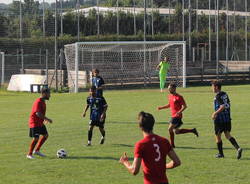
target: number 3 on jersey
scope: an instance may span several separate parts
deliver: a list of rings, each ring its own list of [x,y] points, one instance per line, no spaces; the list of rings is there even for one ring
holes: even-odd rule
[[[160,148],[158,144],[153,144],[154,148],[155,146],[156,152],[158,155],[157,159],[156,157],[155,160],[157,162],[160,160],[161,156]]]

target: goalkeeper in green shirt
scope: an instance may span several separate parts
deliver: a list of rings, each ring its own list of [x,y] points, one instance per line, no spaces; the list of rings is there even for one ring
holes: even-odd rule
[[[160,89],[162,93],[165,86],[167,73],[170,67],[170,64],[168,62],[169,60],[167,56],[166,56],[163,61],[160,62],[157,66],[157,70],[159,70],[160,85]]]

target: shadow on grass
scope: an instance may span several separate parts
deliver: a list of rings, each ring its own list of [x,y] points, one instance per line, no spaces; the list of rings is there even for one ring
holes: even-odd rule
[[[157,122],[154,124],[169,124],[169,122]]]
[[[244,158],[244,155],[243,158],[239,159],[242,160],[250,160],[250,158]]]
[[[135,124],[137,122],[125,122],[113,121],[109,121],[106,123],[111,124]]]
[[[129,125],[134,124],[138,124],[136,121],[132,122],[125,122],[113,121],[109,121],[106,123],[111,124],[131,124]],[[162,120],[161,122],[157,122],[154,124],[167,125],[170,123],[166,121],[163,122]],[[188,125],[193,125],[193,123],[186,122],[185,124],[185,121],[183,126]]]
[[[187,149],[202,150],[217,150],[217,148],[216,147],[210,148],[206,148],[196,147],[182,146],[176,146],[175,150],[176,149]],[[227,148],[223,148],[223,150],[235,150],[235,148],[231,147],[233,148],[231,148],[225,147]],[[243,148],[243,152],[245,150],[250,150],[250,148]]]
[[[133,145],[123,144],[112,144],[113,146],[122,147],[135,147]]]
[[[176,146],[175,149],[185,149],[189,150],[187,149],[196,150],[214,150],[218,148],[205,148],[197,147],[183,146]],[[226,149],[225,147],[224,149]]]
[[[78,160],[82,159],[91,160],[110,160],[119,161],[120,158],[110,157],[92,156],[70,156],[64,159],[71,160]],[[131,161],[134,159],[130,158],[129,157],[129,161]]]
[[[111,157],[103,157],[99,156],[101,157],[97,156],[70,156],[65,159],[74,160],[74,159],[77,160],[83,159],[98,160],[114,160],[119,161],[119,158]]]

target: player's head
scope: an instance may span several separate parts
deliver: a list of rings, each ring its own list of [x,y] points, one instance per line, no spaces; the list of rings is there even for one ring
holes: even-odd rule
[[[139,124],[139,125],[142,130],[143,131],[149,133],[151,133],[153,131],[153,127],[155,122],[155,120],[152,114],[144,112],[145,111],[141,111],[138,116]]]
[[[41,93],[43,99],[48,100],[49,100],[50,96],[50,89],[48,88],[42,88]]]
[[[168,56],[165,56],[163,61],[168,62],[169,58]]]
[[[175,94],[176,92],[177,85],[175,83],[171,82],[168,86],[168,89],[171,94]]]
[[[213,92],[216,93],[220,91],[221,91],[221,85],[222,87],[221,81],[217,80],[213,80],[211,83]]]
[[[91,96],[95,96],[96,94],[96,87],[95,86],[91,86],[89,90],[90,97]]]
[[[97,69],[93,69],[92,72],[93,76],[95,77],[99,75],[99,70]]]

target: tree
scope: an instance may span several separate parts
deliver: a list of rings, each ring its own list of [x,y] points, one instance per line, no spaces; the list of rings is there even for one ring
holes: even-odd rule
[[[8,18],[0,14],[0,37],[4,37],[8,35],[8,30],[9,20],[7,19]]]

